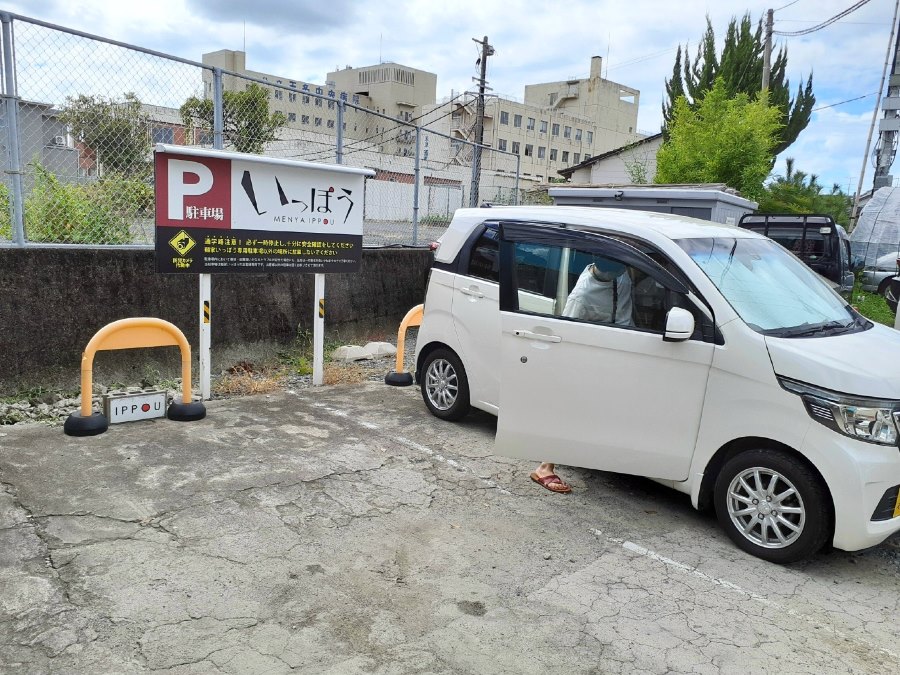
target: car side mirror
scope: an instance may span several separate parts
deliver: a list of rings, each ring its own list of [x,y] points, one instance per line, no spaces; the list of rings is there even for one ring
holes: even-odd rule
[[[685,309],[678,307],[673,307],[667,312],[665,329],[663,340],[670,342],[684,341],[689,339],[693,335],[695,327],[695,323],[693,315]]]

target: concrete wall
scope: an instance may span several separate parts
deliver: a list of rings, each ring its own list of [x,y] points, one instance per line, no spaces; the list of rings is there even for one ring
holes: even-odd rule
[[[0,391],[17,381],[30,380],[34,372],[68,369],[77,377],[81,353],[95,332],[110,321],[137,316],[152,316],[170,321],[183,330],[195,350],[197,343],[198,284],[196,275],[164,275],[155,273],[153,251],[34,249],[0,249]],[[215,348],[262,342],[290,343],[299,329],[312,330],[313,276],[304,274],[238,275],[213,275],[213,366],[216,370]],[[431,256],[429,251],[404,249],[364,250],[360,273],[326,275],[326,331],[358,322],[380,322],[396,326],[410,307],[422,302]]]

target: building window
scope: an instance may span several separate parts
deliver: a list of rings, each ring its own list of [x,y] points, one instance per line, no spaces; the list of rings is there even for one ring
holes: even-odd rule
[[[522,124],[522,115],[518,114],[514,114],[513,126],[516,128],[521,128]]]
[[[296,102],[297,96],[298,95],[294,92],[290,92],[289,95],[289,102]]]
[[[520,143],[516,141],[513,141],[511,145],[511,150],[513,154],[519,154],[520,150]]]
[[[549,157],[550,161],[556,161],[557,159],[557,149],[551,148],[550,151],[550,155]]]
[[[296,122],[296,114],[292,112],[288,112],[288,122]]]
[[[548,123],[546,120],[542,120],[541,119],[539,132],[543,134],[546,134],[548,129]]]
[[[198,130],[197,137],[197,142],[201,145],[207,146],[208,145],[213,145],[214,141],[214,136],[213,132],[204,130]]]
[[[328,109],[333,110],[335,107],[335,101],[333,100],[329,100],[328,103]]]
[[[310,102],[310,96],[308,95],[303,95],[302,98],[302,103],[305,104],[309,104]]]
[[[500,124],[507,125],[509,124],[509,113],[506,111],[501,111],[500,114]]]
[[[157,143],[174,144],[174,129],[171,127],[154,127],[152,133],[153,143]]]
[[[315,106],[320,107],[322,107],[323,103],[321,98],[316,98],[315,101]]]
[[[575,133],[575,141],[581,141],[582,139],[582,129],[580,129],[576,128]]]
[[[322,124],[322,118],[316,116],[314,125],[317,127],[321,126]]]
[[[275,89],[274,92],[274,98],[278,100],[282,100],[283,98],[283,93],[281,89]]]
[[[538,159],[544,159],[546,154],[546,150],[544,146],[539,146],[538,149],[537,155]]]
[[[593,138],[593,132],[589,130],[587,132],[587,138],[586,140],[587,144],[592,144]]]
[[[533,156],[533,145],[531,144],[525,144],[524,151],[524,155],[527,156]]]
[[[573,163],[575,164],[579,164],[580,162],[580,153],[574,153],[573,158]]]
[[[560,126],[557,122],[552,125],[552,135],[555,136],[559,136],[560,130]]]
[[[304,126],[309,124],[310,116],[308,115],[302,115],[301,118],[301,122]]]
[[[562,162],[567,165],[569,158],[569,152],[567,151],[563,151],[562,154]]]
[[[564,138],[569,139],[571,138],[572,128],[569,126],[565,126],[564,129]]]
[[[331,129],[335,128],[335,120],[331,119],[330,119],[328,120],[327,121],[327,127]]]
[[[507,143],[506,139],[498,139],[498,150],[502,151],[506,151],[507,149]]]
[[[533,131],[535,128],[535,122],[536,122],[535,118],[528,117],[527,122],[527,130]]]

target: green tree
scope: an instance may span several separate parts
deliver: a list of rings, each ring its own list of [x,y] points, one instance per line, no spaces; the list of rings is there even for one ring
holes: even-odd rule
[[[258,154],[262,154],[266,143],[276,139],[276,131],[287,122],[285,115],[280,112],[269,113],[268,90],[252,82],[244,91],[227,91],[223,93],[223,130],[226,142],[239,152]],[[213,100],[191,97],[179,108],[185,125],[190,129],[197,127],[209,130],[213,129]]]
[[[100,167],[100,173],[113,172],[130,177],[147,177],[150,172],[150,149],[149,118],[143,111],[142,102],[132,93],[126,93],[121,100],[96,96],[79,95],[75,97],[68,97],[60,117],[69,127],[74,137],[95,155]]]
[[[765,96],[753,101],[745,93],[729,96],[724,80],[719,77],[697,106],[691,106],[685,97],[678,98],[674,105],[668,140],[664,142],[657,155],[656,183],[723,183],[737,190],[747,197],[755,199],[762,193],[764,181],[769,173],[780,127],[778,110],[768,105]]]
[[[717,56],[714,31],[708,16],[706,30],[697,49],[696,56],[692,64],[685,47],[683,67],[681,63],[682,51],[679,45],[671,79],[665,81],[667,100],[663,102],[664,132],[667,137],[673,118],[675,101],[683,94],[692,108],[698,106],[717,79],[721,78],[730,97],[744,92],[752,101],[760,95],[762,78],[764,41],[761,20],[753,31],[750,14],[745,14],[739,23],[735,17],[730,20],[721,56]],[[807,79],[805,85],[801,83],[794,98],[790,97],[790,82],[786,76],[787,62],[787,50],[782,46],[772,60],[768,96],[769,105],[777,108],[780,114],[780,131],[773,154],[777,155],[792,144],[809,122],[815,99],[812,89],[812,73]]]
[[[759,198],[759,211],[771,213],[813,213],[830,215],[838,224],[848,225],[852,199],[834,183],[829,192],[823,192],[824,188],[818,182],[816,174],[808,175],[804,172],[794,169],[794,158],[786,158],[786,174],[775,176],[766,186]]]

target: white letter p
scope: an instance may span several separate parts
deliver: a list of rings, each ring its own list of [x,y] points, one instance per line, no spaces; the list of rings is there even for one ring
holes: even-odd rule
[[[188,195],[197,195],[204,194],[212,188],[213,182],[213,176],[211,171],[206,165],[193,161],[174,159],[168,159],[168,220],[184,220],[184,197]],[[186,184],[184,179],[186,174],[196,175],[199,179],[197,183]]]

